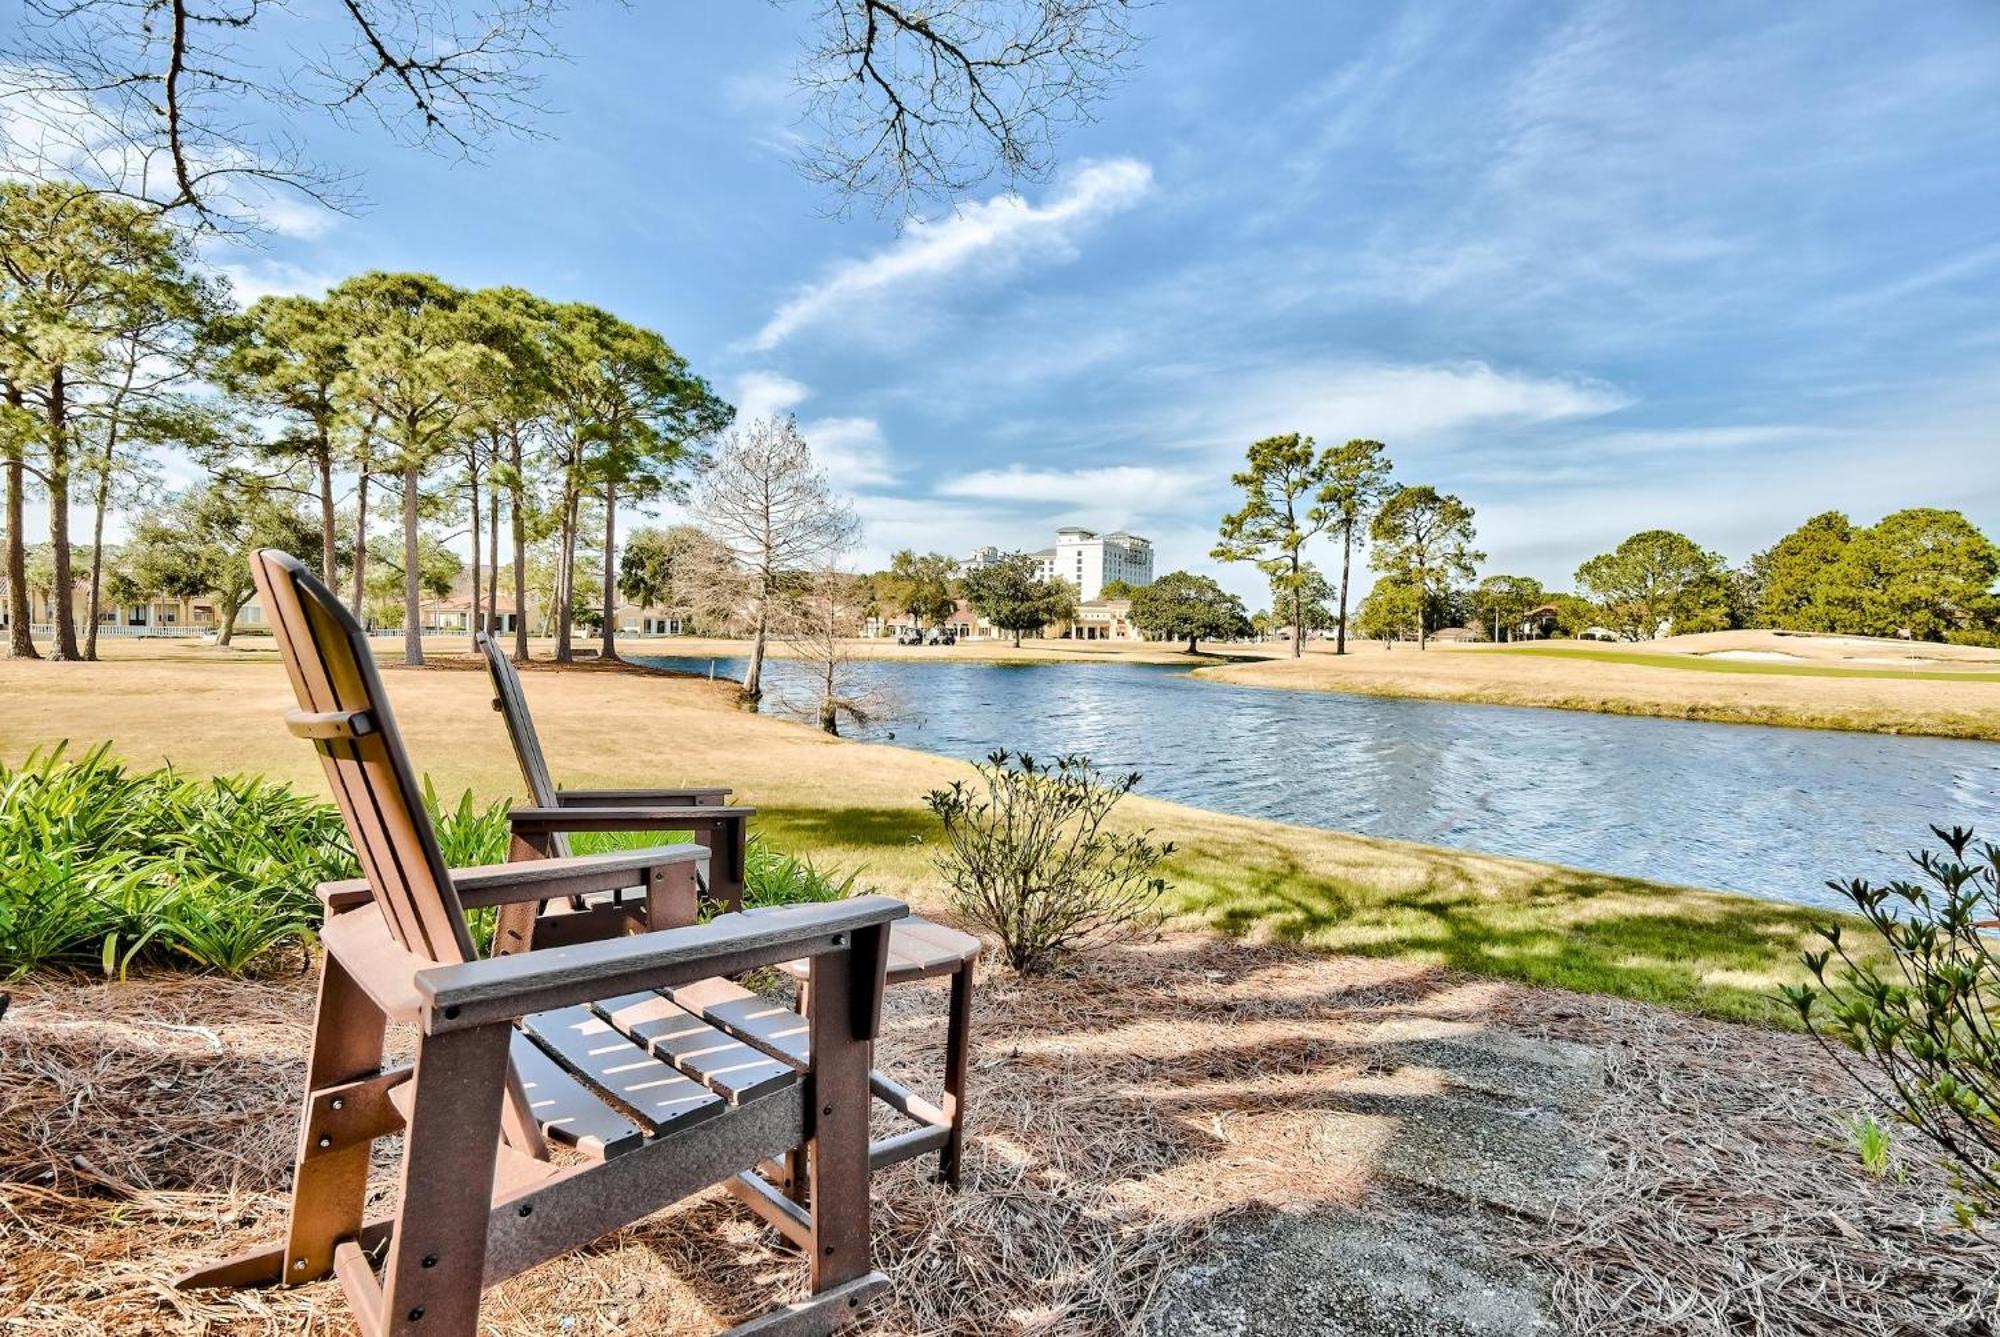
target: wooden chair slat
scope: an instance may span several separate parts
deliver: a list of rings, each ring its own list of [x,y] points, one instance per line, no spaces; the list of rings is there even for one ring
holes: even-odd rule
[[[369,731],[313,739],[367,875],[393,934],[405,947],[441,964],[457,964],[474,956],[463,914],[421,804],[421,796],[364,633],[336,597],[290,556],[266,550],[252,562],[253,573],[304,715],[315,717],[368,717]]]
[[[792,1067],[728,1035],[659,994],[644,991],[596,1003],[592,1009],[624,1035],[645,1046],[650,1053],[696,1079],[735,1105],[793,1084],[798,1076]]]
[[[510,1053],[527,1094],[529,1104],[546,1137],[607,1160],[642,1145],[646,1134],[634,1123],[615,1111],[574,1079],[525,1034],[517,1031],[512,1039]]]
[[[663,990],[673,1001],[716,1026],[802,1070],[810,1067],[810,1028],[807,1019],[788,1006],[755,993],[727,979],[715,978]]]
[[[652,1055],[581,1004],[530,1015],[521,1024],[565,1069],[615,1098],[655,1134],[690,1126],[724,1111],[724,1099]]]
[[[526,702],[518,671],[503,649],[490,637],[481,634],[477,639],[486,660],[497,694],[494,705],[501,713],[518,763],[535,804],[541,807],[556,807],[560,800]],[[550,853],[557,858],[567,855],[570,849],[566,834],[552,832]]]

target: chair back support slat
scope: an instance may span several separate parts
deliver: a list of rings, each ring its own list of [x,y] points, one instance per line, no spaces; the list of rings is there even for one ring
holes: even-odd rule
[[[312,736],[366,878],[392,935],[404,949],[445,965],[473,960],[475,955],[460,904],[443,861],[364,633],[336,596],[288,554],[268,548],[255,554],[251,568],[304,719],[294,724]],[[367,730],[323,728],[319,717],[366,714]]]
[[[488,635],[480,633],[476,640],[484,656],[495,692],[494,704],[501,714],[520,769],[530,789],[530,797],[536,806],[550,808],[558,806],[560,799],[523,694],[520,675],[504,650]],[[553,857],[567,857],[571,851],[565,834],[554,833],[550,853]]]

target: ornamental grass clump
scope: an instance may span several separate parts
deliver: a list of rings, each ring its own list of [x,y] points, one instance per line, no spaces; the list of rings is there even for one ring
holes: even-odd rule
[[[1127,834],[1106,829],[1113,808],[1140,783],[1138,772],[1108,779],[1083,756],[1066,755],[1049,764],[998,750],[979,766],[977,783],[959,781],[925,796],[927,805],[943,824],[947,845],[936,861],[961,915],[1000,938],[1007,961],[1023,975],[1045,970],[1065,955],[1128,938],[1158,926],[1167,881],[1154,872],[1175,846],[1153,840],[1151,829]]]
[[[1993,934],[2000,931],[2000,845],[1978,841],[1970,828],[1932,828],[1943,850],[1921,850],[1909,856],[1921,876],[1878,885],[1861,879],[1828,883],[1854,904],[1886,948],[1886,954],[1852,949],[1838,923],[1819,930],[1829,946],[1803,956],[1817,983],[1787,988],[1784,992],[1814,1035],[1874,1059],[1871,1065],[1844,1064],[1877,1101],[1941,1152],[1959,1196],[1957,1214],[1968,1227],[2000,1213],[2000,957]]]

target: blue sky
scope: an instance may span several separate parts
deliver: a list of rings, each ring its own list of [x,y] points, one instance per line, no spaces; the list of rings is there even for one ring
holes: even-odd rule
[[[565,22],[568,59],[549,81],[547,138],[497,144],[481,163],[442,163],[357,134],[318,133],[320,150],[356,169],[371,206],[357,218],[301,214],[259,253],[220,254],[244,292],[313,288],[366,267],[426,269],[463,284],[511,283],[600,304],[661,330],[724,392],[751,412],[790,408],[864,515],[869,561],[896,547],[1043,546],[1056,523],[1131,528],[1156,538],[1166,568],[1208,569],[1216,518],[1233,504],[1226,476],[1252,438],[1287,430],[1388,442],[1403,481],[1434,483],[1475,505],[1489,567],[1565,585],[1576,563],[1637,529],[1665,524],[1741,560],[1814,511],[1838,506],[1865,520],[1910,503],[1957,506],[2000,534],[2000,10],[1983,0],[1926,4],[1182,3],[1147,10],[1141,63],[1093,123],[1063,140],[1058,176],[1008,197],[995,186],[952,215],[901,230],[864,212],[840,219],[791,165],[799,110],[789,80],[809,8],[802,4],[583,5]],[[1238,567],[1225,582],[1261,602],[1260,578]]]

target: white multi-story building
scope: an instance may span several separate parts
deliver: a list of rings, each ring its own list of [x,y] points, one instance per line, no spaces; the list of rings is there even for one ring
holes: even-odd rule
[[[1136,587],[1150,584],[1153,579],[1153,551],[1149,540],[1122,531],[1101,535],[1087,529],[1072,526],[1059,529],[1053,556],[1053,575],[1074,585],[1082,602],[1099,599],[1105,586],[1117,580]]]
[[[1027,554],[1034,562],[1037,580],[1062,579],[1076,589],[1079,600],[1087,602],[1100,598],[1104,586],[1118,580],[1136,587],[1150,584],[1153,579],[1153,550],[1148,539],[1121,531],[1102,535],[1081,527],[1071,526],[1058,529],[1056,546]],[[961,570],[978,570],[995,563],[1004,553],[990,545],[975,549],[961,565]]]

